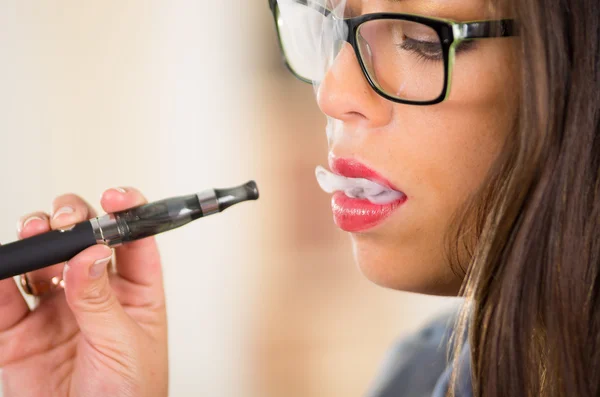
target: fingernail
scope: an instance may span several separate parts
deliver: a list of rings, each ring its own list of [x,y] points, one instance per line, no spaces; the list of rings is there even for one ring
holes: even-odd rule
[[[17,225],[17,229],[18,233],[21,233],[22,231],[26,226],[26,225],[32,221],[37,220],[44,220],[44,219],[38,216],[32,216],[23,221],[24,222],[18,221]]]
[[[107,265],[111,259],[112,257],[113,256],[109,256],[109,257],[96,261],[90,268],[89,272],[90,278],[95,279],[99,278],[103,275],[106,270]]]
[[[127,193],[126,189],[119,187],[114,188],[112,189],[115,190],[123,194],[126,194]]]
[[[54,213],[53,218],[53,219],[57,219],[60,216],[64,214],[70,214],[74,213],[74,209],[73,208],[69,206],[66,206],[59,209]]]

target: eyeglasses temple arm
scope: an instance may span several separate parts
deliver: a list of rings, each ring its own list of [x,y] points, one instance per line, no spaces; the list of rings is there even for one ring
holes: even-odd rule
[[[516,35],[515,20],[507,19],[502,20],[485,21],[462,23],[458,23],[452,26],[455,40],[476,39],[498,37],[508,37]]]

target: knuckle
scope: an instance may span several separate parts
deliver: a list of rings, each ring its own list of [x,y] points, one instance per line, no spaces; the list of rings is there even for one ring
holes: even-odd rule
[[[115,296],[109,290],[110,288],[108,283],[101,283],[101,285],[95,284],[91,285],[82,292],[80,299],[77,300],[76,305],[80,306],[81,309],[88,310],[92,310],[96,312],[108,312],[116,305],[117,301]]]

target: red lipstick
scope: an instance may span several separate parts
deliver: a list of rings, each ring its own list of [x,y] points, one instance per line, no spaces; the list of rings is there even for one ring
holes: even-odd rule
[[[379,225],[406,201],[406,196],[398,200],[385,204],[375,204],[365,199],[349,198],[343,191],[337,191],[333,195],[331,204],[335,223],[343,230],[350,232],[356,232],[365,231]],[[352,159],[348,159],[336,158],[330,155],[329,166],[332,172],[345,177],[354,178],[362,178],[370,180],[388,188],[398,191],[401,191],[393,186],[388,180],[372,169],[361,163]]]

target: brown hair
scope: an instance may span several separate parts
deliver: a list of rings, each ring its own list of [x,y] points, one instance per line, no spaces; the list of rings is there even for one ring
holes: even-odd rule
[[[468,338],[471,350],[473,384],[475,396],[491,397],[542,396],[600,396],[600,45],[600,0],[504,0],[503,4],[518,21],[521,70],[520,106],[517,124],[507,140],[503,152],[490,171],[488,181],[456,216],[454,232],[448,240],[461,243],[452,251],[465,254],[469,260],[468,266],[460,266],[460,254],[451,259],[457,272],[466,277],[460,292],[468,299],[455,334],[460,336],[468,324]],[[459,339],[454,355],[455,369],[462,346]]]

